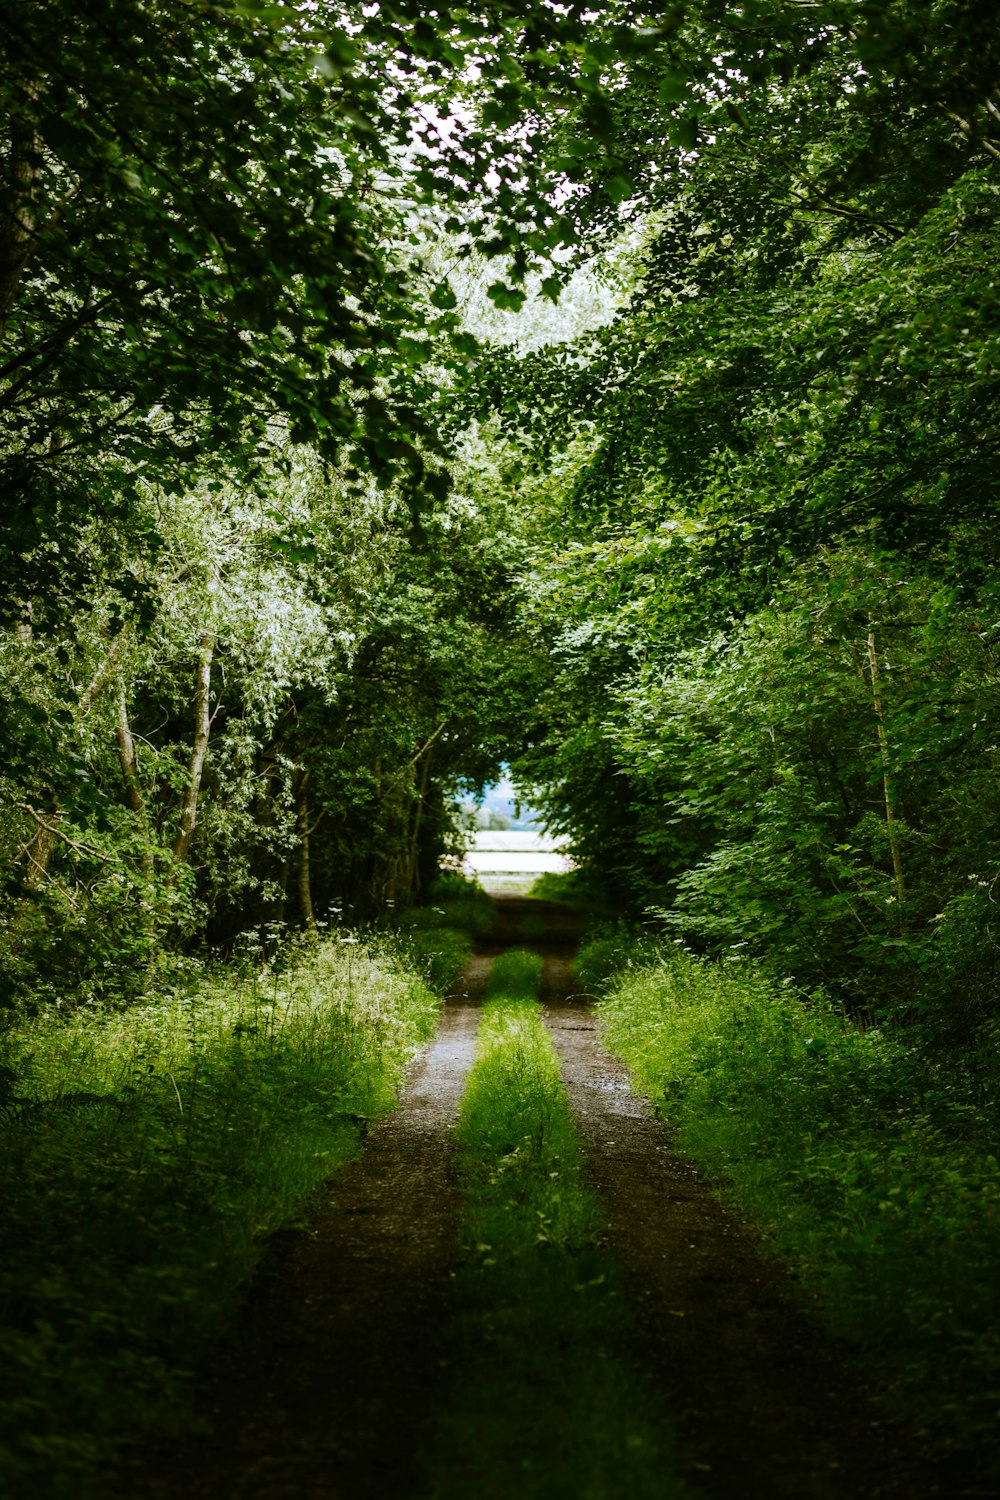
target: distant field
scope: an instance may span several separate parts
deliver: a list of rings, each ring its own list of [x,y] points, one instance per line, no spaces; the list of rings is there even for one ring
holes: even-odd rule
[[[572,868],[572,861],[564,851],[565,840],[538,830],[480,830],[475,833],[473,846],[467,854],[462,866],[464,872],[479,879],[486,889],[514,893],[527,890],[535,876],[545,873],[560,873]]]

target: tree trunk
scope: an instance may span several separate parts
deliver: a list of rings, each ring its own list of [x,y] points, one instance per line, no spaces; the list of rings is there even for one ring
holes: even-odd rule
[[[315,940],[318,934],[311,892],[310,851],[310,837],[313,830],[310,825],[308,791],[309,772],[305,770],[299,783],[297,802],[297,827],[299,842],[298,888],[304,929],[309,938]]]
[[[217,636],[214,614],[214,606],[219,584],[219,572],[214,570],[209,581],[209,590],[212,621],[200,638],[199,651],[194,677],[194,734],[181,810],[179,831],[173,847],[173,858],[175,867],[188,861],[197,823],[197,809],[211,726],[210,698],[212,665]]]
[[[128,718],[127,706],[124,682],[120,680],[118,686],[116,722],[115,730],[117,747],[124,781],[126,801],[131,811],[144,821],[146,814],[146,807],[138,784],[136,755]]]
[[[407,881],[407,905],[420,894],[419,864],[419,838],[428,791],[434,744],[433,739],[423,748],[420,774],[413,814],[413,825],[408,854]]]
[[[124,783],[126,803],[138,821],[143,842],[142,862],[144,875],[151,882],[155,876],[146,805],[142,796],[138,778],[138,770],[134,744],[129,723],[124,681],[119,678],[116,711],[115,735]]]
[[[906,909],[906,889],[902,863],[900,842],[896,816],[895,789],[881,696],[879,668],[874,630],[870,629],[867,639],[867,652],[873,704],[876,716],[878,737],[883,774],[883,787],[887,829],[890,845],[899,911],[899,929],[902,936],[907,932]]]
[[[8,185],[6,190],[0,197],[0,343],[3,338],[23,270],[35,243],[35,190],[42,147],[33,125],[22,115],[14,115],[10,125],[10,144],[4,176]]]
[[[23,850],[26,861],[25,879],[24,884],[30,891],[38,890],[45,884],[54,851],[60,814],[57,802],[48,822],[33,810],[31,814],[35,822],[35,831]]]

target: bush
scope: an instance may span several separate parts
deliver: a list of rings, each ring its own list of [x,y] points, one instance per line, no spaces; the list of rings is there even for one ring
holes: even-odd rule
[[[610,980],[624,970],[630,970],[649,962],[660,950],[660,946],[653,937],[629,924],[620,921],[596,923],[589,931],[574,961],[574,971],[590,994],[599,994]]]
[[[816,995],[808,997],[737,960],[722,964],[699,960],[677,947],[662,949],[658,960],[622,970],[598,1008],[607,1043],[623,1056],[662,1114],[678,1126],[681,1146],[720,1175],[730,1195],[764,1227],[778,1251],[796,1258],[838,1329],[858,1339],[875,1358],[885,1355],[925,1394],[929,1407],[944,1403],[969,1434],[992,1423],[1000,1371],[1000,1174],[995,1153],[996,1109],[970,1081],[920,1057],[910,1046],[877,1030],[859,1031]]]
[[[583,908],[606,909],[608,899],[607,892],[597,873],[586,866],[562,872],[545,872],[538,876],[532,885],[529,894],[533,898],[563,902],[568,905]]]
[[[429,984],[440,993],[447,990],[458,978],[473,948],[475,940],[489,929],[495,917],[494,903],[480,886],[456,872],[442,872],[428,891],[428,905],[409,908],[385,921],[384,928],[394,934],[411,964],[426,976]]]

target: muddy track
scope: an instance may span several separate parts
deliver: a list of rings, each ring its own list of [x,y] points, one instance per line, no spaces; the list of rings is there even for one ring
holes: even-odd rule
[[[120,1487],[122,1496],[203,1497],[210,1500],[380,1500],[422,1492],[421,1450],[446,1382],[451,1278],[458,1256],[458,1203],[453,1126],[472,1056],[488,959],[474,959],[445,1009],[435,1039],[410,1071],[398,1109],[370,1132],[362,1156],[334,1179],[308,1230],[274,1235],[271,1253],[251,1287],[238,1324],[203,1376],[196,1405],[205,1432],[137,1462]]]
[[[625,1068],[601,1048],[589,1006],[574,996],[565,960],[549,960],[543,978],[547,1018],[583,1142],[589,1175],[604,1210],[607,1246],[626,1272],[627,1285],[639,1313],[635,1354],[659,1385],[676,1428],[687,1477],[704,1495],[749,1500],[831,1500],[864,1496],[911,1500],[950,1493],[932,1462],[922,1462],[848,1355],[825,1338],[803,1307],[790,1273],[762,1254],[752,1233],[720,1205],[707,1178],[671,1148],[669,1132],[630,1089]]]
[[[250,1289],[243,1316],[202,1377],[196,1406],[204,1425],[200,1435],[135,1461],[121,1476],[114,1495],[240,1500],[415,1500],[432,1488],[423,1453],[448,1388],[452,1273],[458,1261],[458,1197],[452,1127],[472,1056],[481,995],[493,956],[513,945],[532,947],[545,956],[542,999],[580,1129],[590,1177],[604,1208],[608,1246],[622,1266],[638,1315],[631,1354],[658,1388],[679,1436],[682,1465],[696,1492],[710,1500],[916,1500],[982,1494],[920,1449],[920,1440],[882,1404],[848,1354],[826,1341],[802,1305],[792,1278],[762,1254],[752,1233],[720,1206],[709,1182],[672,1149],[668,1131],[631,1092],[623,1068],[600,1048],[589,1007],[573,991],[569,963],[579,932],[574,914],[553,903],[501,896],[497,920],[446,1007],[437,1036],[409,1075],[399,1109],[372,1131],[361,1157],[332,1183],[308,1230],[276,1236],[273,1253]]]

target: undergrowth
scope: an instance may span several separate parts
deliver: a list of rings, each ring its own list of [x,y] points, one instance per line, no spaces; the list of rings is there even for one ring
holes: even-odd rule
[[[988,1089],[928,1061],[899,1037],[858,1029],[822,1001],[773,982],[747,964],[703,962],[674,945],[618,971],[598,1009],[607,1044],[620,1054],[663,1115],[678,1125],[680,1147],[716,1172],[743,1209],[765,1228],[778,1251],[795,1259],[837,1330],[859,1341],[873,1358],[886,1361],[944,1420],[962,1446],[995,1444],[995,1421],[1000,1402],[1000,1169],[997,1162],[996,1108]],[[592,980],[609,956],[599,947],[581,953],[581,973]]]
[[[384,923],[396,936],[410,963],[427,975],[429,984],[443,992],[457,980],[473,948],[475,940],[489,929],[495,917],[495,907],[489,895],[476,883],[456,872],[446,872],[438,876],[428,892],[428,904],[409,908]]]
[[[530,953],[515,949],[499,956],[491,972],[475,1062],[462,1107],[459,1134],[467,1203],[465,1222],[466,1263],[457,1282],[464,1353],[440,1441],[436,1500],[476,1495],[481,1500],[644,1500],[667,1500],[685,1493],[671,1468],[669,1436],[660,1429],[649,1397],[621,1347],[628,1320],[612,1268],[598,1243],[598,1207],[582,1181],[579,1150],[555,1055],[535,1001],[542,960]]]
[[[560,902],[571,907],[593,911],[602,911],[608,908],[607,890],[594,870],[587,867],[580,867],[564,871],[548,871],[537,876],[527,893],[533,898]]]
[[[390,1108],[406,1062],[433,1027],[438,1002],[421,977],[403,964],[388,941],[345,939],[307,949],[282,972],[190,971],[157,999],[118,1010],[88,1006],[66,1014],[53,1007],[14,1027],[5,1038],[11,1093],[0,1115],[0,1188],[4,1205],[0,1241],[0,1491],[13,1496],[86,1495],[88,1479],[116,1440],[167,1420],[201,1351],[237,1306],[240,1286],[258,1259],[262,1236],[300,1212],[312,1189],[355,1152],[366,1120]]]

